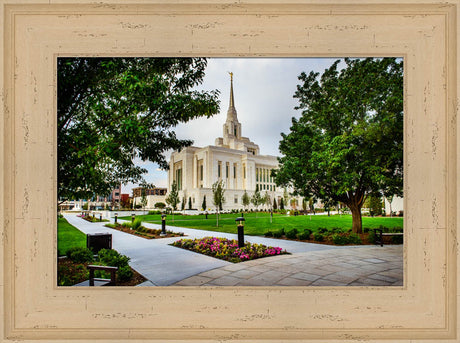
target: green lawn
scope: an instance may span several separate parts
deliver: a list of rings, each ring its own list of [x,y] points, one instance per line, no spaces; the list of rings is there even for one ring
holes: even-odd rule
[[[347,228],[351,228],[352,224],[352,219],[351,215],[334,215],[329,217],[325,215],[299,216],[296,217],[277,214],[273,215],[272,223],[270,223],[270,213],[248,213],[244,215],[245,219],[245,234],[254,235],[262,235],[269,230],[273,231],[283,228],[287,230],[295,228],[300,231],[306,228],[310,229],[314,232],[320,227],[324,227],[329,229],[334,227]],[[233,233],[237,233],[237,226],[234,220],[242,214],[221,214],[219,218],[219,227],[216,227],[216,214],[209,214],[207,221],[204,215],[190,216],[174,215],[174,222],[171,214],[166,217],[166,225],[206,230]],[[396,227],[403,227],[403,217],[363,217],[363,228],[377,228],[381,225],[391,228]],[[160,215],[140,215],[135,217],[140,219],[144,222],[148,222],[158,224],[162,223]],[[131,216],[126,216],[119,219],[131,220]]]
[[[64,255],[67,250],[72,247],[86,247],[86,235],[73,226],[69,224],[65,218],[58,218],[58,256]]]

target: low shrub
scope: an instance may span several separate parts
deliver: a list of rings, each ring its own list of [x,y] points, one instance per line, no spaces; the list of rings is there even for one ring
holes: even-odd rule
[[[81,264],[77,264],[73,265],[63,264],[64,265],[58,264],[58,286],[71,286],[75,284],[83,281],[89,278],[89,273],[85,265]]]
[[[71,260],[76,263],[81,263],[92,262],[94,258],[93,257],[93,252],[89,249],[85,247],[75,247],[68,249],[66,252],[66,256]]]
[[[268,231],[264,233],[264,236],[267,237],[273,237],[273,232],[272,231]]]
[[[369,230],[368,240],[370,243],[375,244],[375,237],[376,239],[375,233],[372,229],[370,232]]]
[[[392,236],[392,243],[395,244],[402,244],[403,242],[403,236]]]
[[[117,282],[125,282],[131,280],[131,277],[132,279],[134,273],[133,272],[129,265],[127,265],[125,266],[119,267],[119,268],[116,274],[117,278]]]
[[[338,227],[332,227],[330,230],[331,233],[339,233],[343,232],[342,228]]]
[[[101,249],[99,252],[99,259],[102,264],[109,266],[114,266],[119,268],[124,266],[128,266],[128,265],[130,258],[127,256],[121,254],[115,250],[109,249]]]
[[[349,238],[346,236],[338,234],[333,234],[332,236],[332,240],[334,244],[339,245],[345,245],[349,243]]]
[[[162,214],[162,211],[158,210],[150,210],[148,213],[148,215],[155,215]]]
[[[401,233],[403,232],[403,228],[401,227],[394,227],[390,229],[389,228],[389,232],[394,233]]]
[[[313,235],[313,239],[316,241],[320,242],[324,241],[324,236],[323,234],[319,232],[315,232]]]
[[[317,231],[322,234],[329,232],[328,231],[328,229],[324,227],[319,227]]]
[[[125,223],[124,221],[121,225],[126,228],[131,228],[132,227],[130,222],[125,221]]]
[[[305,229],[305,231],[297,234],[297,238],[300,240],[309,240],[310,238],[310,233],[308,229],[308,233]]]
[[[348,237],[349,243],[352,244],[362,244],[362,241],[359,235],[355,233],[351,233]]]
[[[284,234],[284,230],[282,229],[278,230],[273,232],[273,237],[277,238],[281,238]]]
[[[142,225],[142,220],[137,218],[137,219],[134,220],[134,222],[132,222],[131,227],[133,230],[138,231],[139,229]]]
[[[291,239],[295,239],[297,236],[298,230],[294,228],[290,230],[285,233],[286,238]]]
[[[307,228],[305,228],[303,232],[309,236],[312,234],[312,230]]]

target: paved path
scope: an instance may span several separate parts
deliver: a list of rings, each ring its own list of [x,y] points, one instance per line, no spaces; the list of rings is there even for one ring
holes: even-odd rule
[[[119,252],[131,258],[130,263],[131,267],[150,280],[142,285],[162,286],[166,286],[198,273],[220,267],[230,265],[232,263],[182,249],[173,247],[166,244],[179,238],[169,238],[153,240],[146,239],[132,235],[116,230],[104,227],[105,223],[90,223],[74,215],[63,214],[69,223],[77,228],[86,234],[99,233],[103,233],[108,232],[112,234],[112,247]]]
[[[354,286],[401,286],[403,278],[403,256],[402,245],[390,246],[348,246],[342,247],[268,238],[257,236],[245,236],[245,240],[249,242],[281,247],[292,254],[271,257],[235,264],[167,245],[180,238],[169,238],[149,240],[104,227],[104,223],[89,223],[74,215],[66,215],[66,219],[73,225],[85,233],[108,232],[112,233],[113,248],[131,258],[130,265],[149,280],[141,286],[165,286],[169,285],[184,286],[255,286],[259,285],[270,286]],[[213,236],[237,239],[237,235],[225,233],[168,226],[168,230],[182,232],[189,238],[201,238],[207,236]],[[145,227],[160,228],[157,224],[144,223]]]
[[[173,284],[179,286],[311,286],[402,286],[403,269],[402,262],[402,245],[397,246],[364,246],[358,249],[349,247],[345,249],[321,250],[264,258],[231,265],[204,272]]]

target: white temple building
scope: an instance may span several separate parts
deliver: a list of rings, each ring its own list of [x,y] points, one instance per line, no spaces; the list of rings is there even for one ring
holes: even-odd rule
[[[231,78],[229,107],[225,124],[223,126],[223,136],[216,139],[215,144],[203,147],[189,146],[178,152],[173,152],[170,157],[168,176],[168,194],[174,180],[177,184],[180,201],[185,198],[187,207],[191,198],[192,208],[198,210],[215,210],[213,203],[212,184],[223,179],[225,189],[223,210],[243,209],[242,197],[245,191],[252,197],[257,185],[261,195],[269,194],[271,206],[275,197],[278,209],[285,190],[276,186],[274,180],[270,175],[271,170],[278,167],[277,156],[261,155],[259,146],[248,138],[242,136],[242,124],[238,121],[233,92],[233,74],[230,73]],[[294,201],[297,208],[301,207],[300,198]],[[203,199],[206,195],[206,208],[202,209]],[[269,209],[270,205],[263,205],[258,208]],[[286,209],[291,208],[286,202],[284,205]],[[248,208],[255,208],[251,203]],[[288,203],[292,202],[290,197]]]

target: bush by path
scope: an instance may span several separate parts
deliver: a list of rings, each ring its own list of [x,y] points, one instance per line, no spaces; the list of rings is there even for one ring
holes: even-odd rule
[[[244,227],[245,234],[252,235],[263,235],[268,231],[274,232],[283,229],[287,232],[293,229],[303,232],[306,228],[315,233],[320,228],[325,228],[329,230],[335,228],[339,228],[345,230],[351,229],[352,225],[352,220],[351,215],[333,215],[329,217],[326,215],[308,215],[290,216],[278,214],[274,214],[270,224],[270,214],[265,212],[256,213],[244,213],[245,222]],[[219,218],[219,227],[216,227],[216,214],[209,214],[207,220],[204,215],[184,215],[175,217],[174,222],[167,216],[166,221],[166,225],[213,231],[232,233],[237,233],[237,226],[234,220],[242,214],[240,213],[228,214],[221,214]],[[403,217],[363,217],[363,228],[378,228],[382,226],[390,228],[399,227],[403,227]],[[136,217],[143,221],[157,224],[161,224],[161,219],[160,215],[141,215]],[[125,218],[130,221],[130,216]]]

